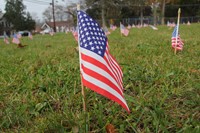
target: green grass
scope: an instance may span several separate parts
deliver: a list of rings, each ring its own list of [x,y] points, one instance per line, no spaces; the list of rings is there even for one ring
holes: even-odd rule
[[[129,132],[191,132],[196,133],[200,132],[200,34],[200,24],[193,24],[190,26],[184,25],[180,25],[180,34],[185,43],[184,50],[176,55],[171,48],[171,34],[173,30],[165,26],[158,26],[159,30],[155,31],[150,28],[135,29],[131,29],[129,37],[121,37],[118,29],[108,36],[110,48],[111,52],[123,69],[124,77],[125,98],[132,113],[129,114],[117,104],[86,88],[87,120],[87,130],[93,132],[105,132],[105,126],[110,122],[120,133]],[[82,107],[82,100],[80,78],[78,53],[74,49],[77,45],[72,34],[57,34],[52,37],[48,35],[38,35],[34,36],[34,41],[27,38],[21,38],[22,45],[29,45],[21,49],[14,44],[4,45],[2,38],[0,44],[0,132],[76,132],[85,132],[85,116]]]

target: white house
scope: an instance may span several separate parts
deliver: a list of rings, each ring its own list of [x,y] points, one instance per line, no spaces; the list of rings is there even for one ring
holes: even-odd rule
[[[71,27],[72,27],[72,25],[71,21],[57,21],[55,22],[56,32],[64,32]],[[42,30],[48,30],[46,29],[51,30],[52,30],[54,26],[54,23],[52,22],[45,22],[41,27]]]
[[[12,26],[13,25],[8,22],[6,20],[4,16],[4,14],[0,9],[0,35],[3,35],[4,31],[5,32],[9,35],[11,31]]]

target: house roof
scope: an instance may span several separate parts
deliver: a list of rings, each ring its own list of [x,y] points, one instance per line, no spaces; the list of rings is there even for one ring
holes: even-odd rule
[[[55,25],[59,27],[63,26],[67,26],[67,23],[69,22],[65,21],[58,21],[60,22],[55,22]],[[46,24],[52,28],[54,24],[53,22],[46,22]]]
[[[56,21],[55,23],[56,27],[62,27],[62,26],[66,27],[73,26],[73,22],[70,20],[66,20],[68,21]],[[54,23],[52,22],[45,22],[41,27],[41,29],[52,28],[53,30],[54,25],[53,27]]]

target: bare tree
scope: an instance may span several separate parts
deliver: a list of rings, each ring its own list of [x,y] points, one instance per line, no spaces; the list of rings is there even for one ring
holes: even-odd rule
[[[57,21],[64,21],[62,20],[67,19],[67,14],[65,13],[66,9],[66,7],[61,5],[55,5],[55,13],[56,15],[55,16]]]
[[[52,19],[52,8],[49,6],[43,13],[43,17],[45,21],[51,21]]]
[[[98,17],[97,16],[100,18],[101,17],[102,25],[102,27],[106,27],[106,18],[111,17],[111,16],[114,17],[114,15],[118,17],[119,17],[121,13],[121,9],[119,8],[121,8],[120,3],[124,0],[87,0],[85,1],[88,9],[87,11],[91,11],[90,13],[93,14],[92,12],[97,12],[98,14],[94,17]],[[101,15],[102,16],[98,16],[100,13]]]
[[[144,15],[143,16],[144,12],[143,14],[144,10],[144,6],[145,7],[147,3],[146,4],[146,0],[129,0],[128,3],[130,6],[130,7],[134,8],[136,11],[137,12],[139,13],[140,17],[140,24],[143,25],[143,21]],[[132,7],[132,5],[136,5],[134,6]]]
[[[33,21],[34,19],[36,23],[40,23],[40,18],[39,18],[37,13],[35,12],[31,12],[31,16],[33,19]]]
[[[55,5],[54,9],[55,13],[55,20],[58,21],[62,21],[67,19],[67,14],[65,13],[66,7],[65,7],[61,5]],[[53,12],[52,7],[49,6],[43,13],[43,18],[47,21],[51,21],[52,19],[52,10]]]
[[[154,0],[151,0],[151,5],[153,16],[153,24],[156,25],[157,25],[157,13],[159,6],[160,3],[156,1],[158,0],[152,1]]]
[[[171,3],[175,3],[179,1],[180,0],[160,0],[161,4],[161,24],[165,24],[165,8],[166,4]]]

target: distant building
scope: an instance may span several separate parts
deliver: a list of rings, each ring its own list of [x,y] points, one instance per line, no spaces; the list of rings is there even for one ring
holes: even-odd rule
[[[56,32],[65,32],[66,30],[71,28],[72,26],[73,28],[72,23],[71,21],[57,21],[55,22]],[[54,24],[53,22],[45,22],[41,27],[42,30],[47,30],[45,29],[53,30]]]
[[[0,9],[0,35],[3,35],[5,31],[7,34],[7,35],[11,35],[10,34],[12,28],[12,24],[11,24],[8,22],[7,21],[4,16],[4,14]]]

